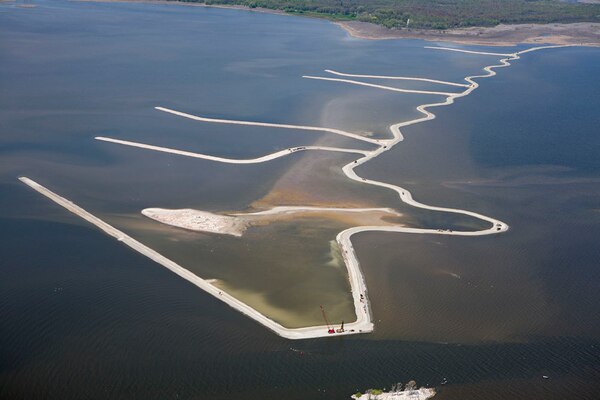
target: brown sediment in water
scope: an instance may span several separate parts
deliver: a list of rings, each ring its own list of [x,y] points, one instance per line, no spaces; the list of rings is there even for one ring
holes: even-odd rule
[[[332,207],[357,208],[368,207],[373,205],[357,199],[343,199],[339,201],[335,198],[322,193],[316,193],[312,191],[295,188],[293,184],[285,185],[292,182],[285,182],[283,184],[277,185],[268,193],[262,198],[257,200],[250,205],[255,209],[266,209],[273,206],[284,205],[306,205],[324,207]]]
[[[324,207],[357,208],[367,208],[382,207],[382,204],[374,199],[372,191],[367,194],[360,194],[364,190],[363,186],[347,179],[340,167],[348,162],[348,155],[331,154],[305,153],[285,171],[275,183],[272,188],[266,195],[252,203],[250,207],[254,209],[266,209],[278,206],[301,206]],[[326,140],[319,140],[315,144],[320,145]]]
[[[231,307],[248,316],[282,336],[291,339],[302,339],[320,337],[326,337],[330,335],[325,326],[311,326],[299,328],[291,328],[283,326],[225,291],[218,288],[154,250],[99,218],[78,206],[71,201],[55,193],[27,177],[20,177],[19,180],[31,188],[72,213],[78,216],[129,247],[151,259],[215,297],[226,303]],[[372,332],[373,326],[370,316],[365,309],[365,313],[357,313],[356,321],[346,324],[347,330],[340,332],[336,335],[345,335]],[[357,280],[353,274],[355,272],[350,265],[349,272],[356,279],[350,280],[351,292],[355,298],[358,291],[365,292],[364,282]],[[355,311],[359,310],[357,305]]]
[[[353,226],[387,225],[394,226],[398,225],[402,214],[395,213],[391,210],[388,212],[381,210],[367,210],[359,212],[352,212],[350,206],[348,211],[341,210],[329,211],[301,211],[291,214],[281,214],[270,216],[270,217],[250,222],[252,226],[257,226],[264,225],[276,222],[280,222],[303,219],[315,219],[333,221],[344,225]]]
[[[291,329],[296,329],[304,327],[311,324],[317,324],[322,323],[321,315],[314,312],[319,308],[307,309],[303,307],[295,309],[279,306],[269,299],[269,294],[245,289],[221,280],[217,280],[213,285],[250,305],[255,309],[266,315],[271,319],[284,326]],[[329,303],[327,309],[328,315],[343,315],[349,312],[345,309],[350,307],[350,312],[352,312],[351,304],[341,301],[338,303]]]

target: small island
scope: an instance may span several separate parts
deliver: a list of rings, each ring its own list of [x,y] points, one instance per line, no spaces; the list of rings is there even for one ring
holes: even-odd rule
[[[416,381],[410,380],[403,389],[401,382],[393,385],[390,391],[387,391],[379,389],[369,389],[364,393],[358,392],[351,396],[352,399],[359,400],[426,400],[433,397],[436,393],[435,389],[422,387],[417,389]]]

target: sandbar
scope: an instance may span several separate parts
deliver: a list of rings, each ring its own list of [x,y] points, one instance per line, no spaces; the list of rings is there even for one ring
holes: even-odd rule
[[[388,208],[344,208],[322,207],[281,206],[261,211],[224,214],[219,214],[193,209],[179,209],[147,208],[141,211],[143,215],[164,224],[192,231],[208,233],[229,235],[239,237],[251,226],[257,226],[266,225],[274,222],[308,217],[329,219],[342,221],[350,225],[364,224],[398,225],[391,222],[387,222],[384,217],[398,217],[402,215],[396,211]]]
[[[242,219],[225,215],[214,214],[209,212],[192,209],[180,209],[172,210],[160,208],[146,208],[140,212],[147,217],[162,223],[173,226],[189,230],[211,233],[225,234],[240,237],[248,226]]]

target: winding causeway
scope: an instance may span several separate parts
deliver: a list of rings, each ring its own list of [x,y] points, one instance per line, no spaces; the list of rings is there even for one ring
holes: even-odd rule
[[[465,84],[418,77],[386,76],[351,74],[328,70],[324,72],[336,77],[303,76],[304,78],[336,83],[358,85],[375,89],[446,97],[444,101],[420,105],[416,109],[424,116],[411,120],[390,125],[391,139],[373,139],[339,129],[259,122],[208,118],[189,114],[163,107],[155,107],[159,111],[201,122],[302,130],[332,133],[377,146],[372,150],[315,146],[301,146],[278,151],[253,159],[232,159],[107,137],[95,137],[100,141],[107,143],[231,164],[247,164],[267,162],[302,151],[322,151],[360,154],[359,158],[343,166],[342,170],[349,179],[369,185],[382,187],[395,191],[402,202],[421,209],[465,215],[490,223],[487,229],[472,231],[455,231],[440,229],[410,228],[398,225],[380,226],[359,226],[350,228],[338,233],[336,240],[341,250],[347,268],[356,317],[356,321],[346,324],[344,332],[328,333],[328,326],[315,326],[299,328],[286,328],[258,311],[172,261],[66,199],[27,177],[18,178],[25,184],[69,211],[77,215],[128,246],[158,263],[281,336],[290,339],[302,339],[373,332],[374,326],[364,276],[351,240],[353,234],[369,231],[376,231],[418,234],[477,236],[496,234],[507,231],[509,226],[500,220],[473,211],[427,205],[416,200],[407,189],[387,183],[361,177],[354,172],[357,167],[377,157],[404,140],[400,128],[432,120],[436,117],[429,109],[453,104],[455,99],[470,95],[479,85],[475,80],[492,77],[497,73],[493,69],[511,66],[510,62],[519,59],[521,55],[529,52],[566,46],[535,47],[510,54],[472,51],[453,48],[427,46],[427,49],[500,57],[499,63],[484,67],[485,74],[464,77]],[[361,78],[428,82],[453,87],[465,88],[461,93],[403,89],[354,80]],[[279,207],[255,213],[237,213],[228,215],[234,217],[283,214],[292,212],[325,210],[329,212],[361,212],[365,209],[300,207]]]

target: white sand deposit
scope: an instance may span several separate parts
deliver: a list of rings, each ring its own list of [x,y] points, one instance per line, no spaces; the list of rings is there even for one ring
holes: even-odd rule
[[[147,208],[142,210],[142,214],[161,223],[180,228],[200,232],[231,235],[241,237],[247,228],[254,225],[264,225],[276,221],[288,219],[292,216],[320,216],[324,218],[337,214],[356,214],[361,217],[381,223],[381,216],[402,216],[397,211],[387,208],[342,208],[281,206],[262,211],[230,214],[217,214],[205,211],[193,209],[179,209]]]
[[[179,209],[147,208],[142,210],[142,214],[150,218],[162,223],[181,228],[195,231],[213,233],[225,234],[240,237],[246,229],[247,225],[243,219],[224,215],[214,214],[209,212],[192,209]]]
[[[430,388],[421,388],[416,390],[408,390],[393,392],[387,392],[376,395],[370,394],[363,394],[359,397],[355,395],[351,396],[353,399],[360,400],[426,400],[432,397],[436,394],[435,390]]]

